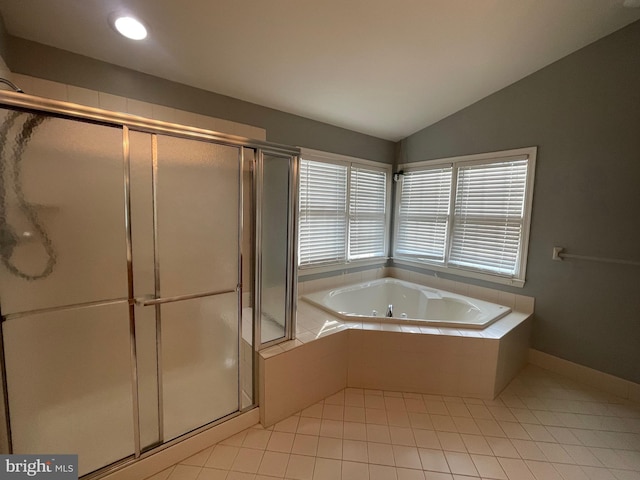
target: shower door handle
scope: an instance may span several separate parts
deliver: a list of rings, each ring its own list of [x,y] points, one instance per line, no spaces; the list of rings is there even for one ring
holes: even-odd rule
[[[234,289],[224,290],[182,295],[158,298],[151,298],[139,297],[134,300],[136,305],[141,306],[152,306],[181,301],[218,295],[234,293],[239,291],[239,285]]]

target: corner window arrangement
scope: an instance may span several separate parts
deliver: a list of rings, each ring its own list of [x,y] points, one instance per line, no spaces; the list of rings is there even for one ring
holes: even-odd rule
[[[535,166],[536,147],[410,164],[399,167],[403,171],[396,189],[397,194],[394,251],[394,261],[427,264],[432,268],[454,270],[456,274],[518,286],[524,285]]]
[[[307,150],[303,150],[300,168],[298,263],[302,269],[340,267],[348,263],[386,260],[387,250],[390,175],[390,166],[364,160]]]

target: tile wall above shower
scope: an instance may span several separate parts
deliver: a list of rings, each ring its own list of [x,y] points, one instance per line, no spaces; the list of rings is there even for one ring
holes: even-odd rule
[[[139,116],[151,119],[211,130],[217,132],[245,137],[257,140],[266,140],[266,129],[203,115],[161,105],[141,101],[134,99],[39,78],[10,72],[9,78],[27,94],[60,101],[75,103],[86,106]]]

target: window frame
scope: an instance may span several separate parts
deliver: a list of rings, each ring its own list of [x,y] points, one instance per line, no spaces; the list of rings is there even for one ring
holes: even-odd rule
[[[301,148],[300,159],[308,161],[335,164],[347,167],[346,216],[345,249],[346,257],[344,261],[330,262],[302,265],[298,264],[297,268],[301,275],[310,275],[318,273],[330,272],[363,266],[378,265],[385,265],[389,257],[391,216],[392,176],[392,165],[359,158],[305,148]],[[383,255],[350,260],[349,253],[350,224],[351,170],[352,165],[361,168],[383,172],[386,174],[385,189],[385,205],[384,240]],[[298,210],[298,221],[300,218],[300,210]],[[299,237],[299,224],[297,233]]]
[[[401,200],[401,189],[399,185],[396,187],[395,198],[392,260],[396,264],[426,268],[439,272],[446,272],[461,276],[483,280],[490,282],[519,287],[523,287],[525,283],[530,233],[535,175],[535,168],[537,152],[537,146],[508,150],[437,159],[399,165],[398,170],[406,173],[444,167],[448,165],[452,165],[451,190],[449,196],[449,215],[445,245],[445,256],[443,262],[399,254],[396,250],[398,243],[398,234],[400,226],[400,216],[399,211]],[[519,257],[517,261],[517,273],[513,276],[490,272],[485,270],[449,264],[450,253],[453,242],[453,232],[458,182],[458,171],[460,167],[506,162],[524,158],[528,160],[522,222],[522,230]]]

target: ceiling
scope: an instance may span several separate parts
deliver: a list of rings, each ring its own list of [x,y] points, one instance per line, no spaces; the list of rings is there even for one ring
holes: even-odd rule
[[[188,0],[0,0],[0,11],[10,34],[150,74],[378,137],[396,141],[451,114],[590,43],[640,18],[640,8],[624,8],[622,0]],[[109,26],[108,17],[115,12],[133,13],[147,25],[150,36],[140,43],[122,38]]]

